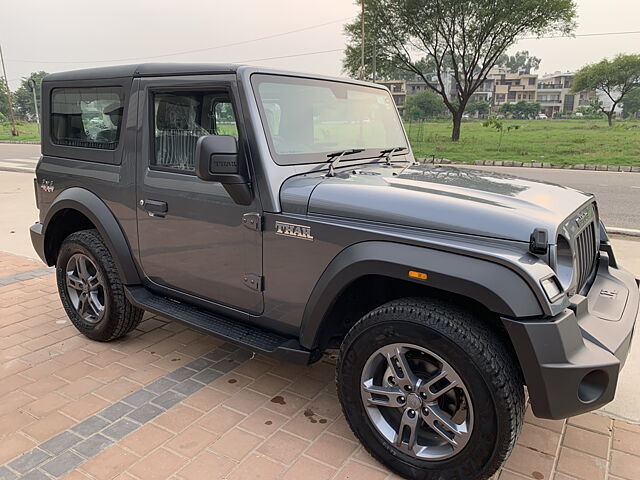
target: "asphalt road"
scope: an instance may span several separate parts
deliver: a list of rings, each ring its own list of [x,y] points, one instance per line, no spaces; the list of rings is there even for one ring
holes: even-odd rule
[[[501,172],[525,178],[561,184],[586,192],[595,193],[600,207],[601,216],[607,226],[629,229],[640,230],[640,173],[616,172],[605,172],[507,167],[469,167]],[[0,170],[30,173],[34,171],[40,152],[40,145],[0,144]]]

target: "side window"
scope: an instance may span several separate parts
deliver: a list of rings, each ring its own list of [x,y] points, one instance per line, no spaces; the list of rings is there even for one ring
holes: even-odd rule
[[[150,165],[187,172],[195,172],[195,151],[197,142],[200,137],[210,135],[233,135],[237,138],[237,127],[232,104],[227,93],[199,92],[156,92],[153,97],[154,113],[154,132],[155,148]]]
[[[124,106],[124,94],[121,87],[88,87],[86,88],[58,88],[53,90],[51,96],[51,139],[54,144],[68,146],[110,150],[115,150],[118,144],[121,128]]]

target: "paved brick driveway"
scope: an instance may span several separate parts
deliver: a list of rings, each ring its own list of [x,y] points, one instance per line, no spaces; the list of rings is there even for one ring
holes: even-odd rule
[[[59,301],[52,272],[35,261],[0,253],[0,479],[80,479],[157,480],[254,479],[376,479],[397,478],[363,452],[342,417],[333,385],[334,366],[329,359],[308,368],[275,362],[158,318],[148,315],[137,330],[122,340],[108,344],[93,342],[78,334],[66,318]],[[499,478],[503,480],[526,479],[640,479],[640,427],[591,414],[560,422],[537,420],[528,413],[522,438]]]

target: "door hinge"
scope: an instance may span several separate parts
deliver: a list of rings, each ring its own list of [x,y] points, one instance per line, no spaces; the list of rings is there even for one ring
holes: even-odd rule
[[[243,225],[251,230],[262,231],[263,223],[261,214],[251,212],[253,213],[247,213],[243,215]]]
[[[264,277],[260,275],[254,274],[245,274],[243,278],[244,283],[247,287],[259,292],[263,291],[264,283]]]

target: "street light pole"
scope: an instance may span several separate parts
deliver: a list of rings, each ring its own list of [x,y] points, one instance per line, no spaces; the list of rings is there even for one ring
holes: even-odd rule
[[[31,88],[33,95],[34,104],[36,119],[38,127],[38,130],[40,130],[40,125],[39,112],[37,98],[36,87],[37,89],[35,80],[33,78],[29,79],[29,84]]]
[[[13,109],[12,98],[7,77],[1,45],[0,46],[0,61],[2,65],[3,72],[7,93],[8,103],[12,125],[12,136],[18,136],[18,132],[16,126],[15,118]]]
[[[361,0],[361,8],[362,6],[361,15],[361,59],[360,80],[365,80],[365,0]]]

